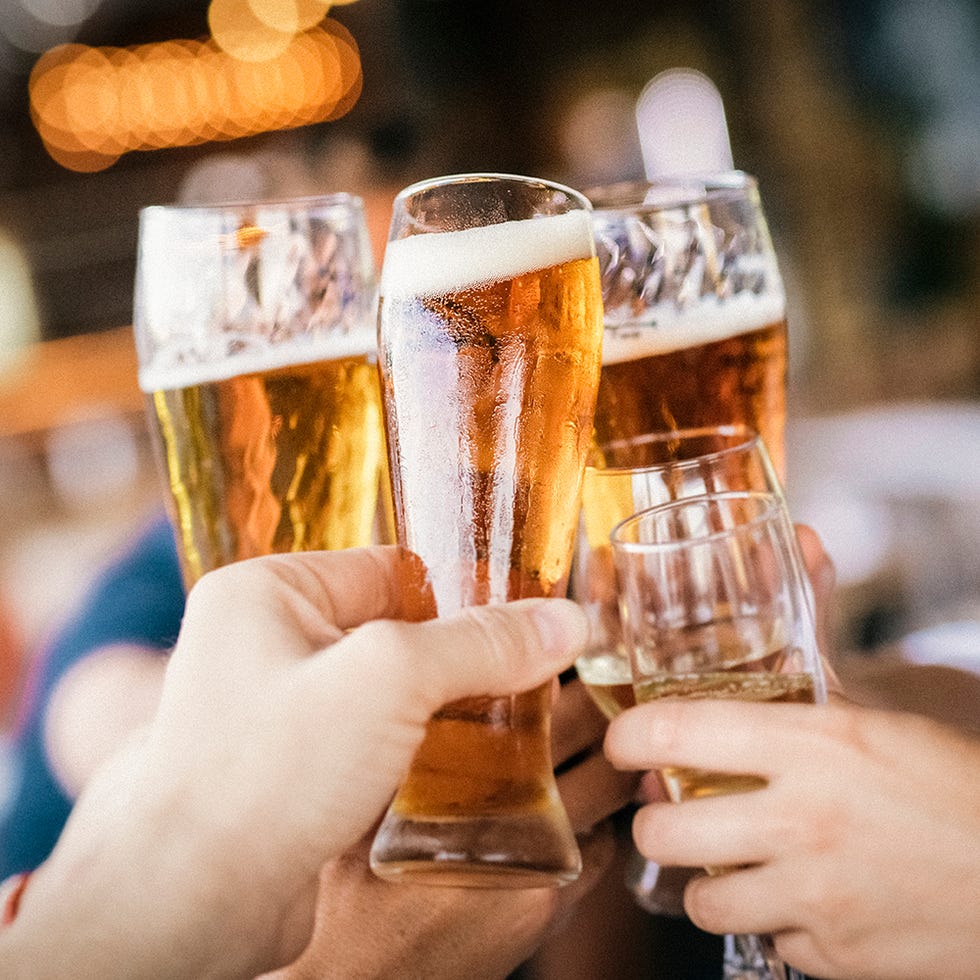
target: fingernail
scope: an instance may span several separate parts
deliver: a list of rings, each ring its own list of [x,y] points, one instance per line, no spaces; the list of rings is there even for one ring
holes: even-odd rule
[[[583,611],[575,604],[567,600],[556,599],[543,601],[535,607],[532,613],[538,632],[546,651],[559,655],[565,655],[584,648],[588,633],[587,619]]]

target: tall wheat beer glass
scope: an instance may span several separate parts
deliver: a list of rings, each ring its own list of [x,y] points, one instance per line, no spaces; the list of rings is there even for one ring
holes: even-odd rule
[[[655,182],[615,185],[590,192],[602,278],[605,327],[602,374],[596,412],[596,437],[599,445],[653,433],[741,423],[760,434],[780,477],[784,480],[787,350],[785,293],[755,179],[738,171],[715,176],[663,179]]]
[[[166,507],[176,531],[185,583],[190,586],[206,571],[229,562],[270,553],[363,545],[386,538],[383,507],[389,496],[376,357],[376,283],[361,202],[350,195],[329,196],[288,201],[193,207],[152,207],[141,211],[134,319],[142,389],[145,393],[152,439],[163,478]]]
[[[417,620],[455,613],[466,606],[565,593],[580,500],[580,487],[592,432],[602,333],[600,286],[587,201],[574,191],[543,181],[493,174],[449,177],[411,186],[397,196],[381,278],[380,361],[398,534],[405,555],[410,605]],[[551,686],[506,697],[473,699],[447,705],[432,718],[425,739],[375,838],[371,867],[382,877],[488,887],[528,887],[566,883],[580,874],[580,856],[554,782],[549,744]]]

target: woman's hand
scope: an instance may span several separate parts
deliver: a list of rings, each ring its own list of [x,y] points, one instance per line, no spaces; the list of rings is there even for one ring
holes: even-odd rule
[[[780,955],[804,971],[827,978],[909,980],[975,980],[980,974],[980,742],[916,716],[839,706],[768,705],[703,701],[655,703],[632,708],[610,724],[605,751],[614,765],[631,770],[676,765],[765,776],[769,786],[756,791],[673,804],[656,802],[640,809],[634,821],[634,837],[641,852],[664,865],[739,867],[718,877],[699,877],[688,885],[684,905],[695,924],[716,933],[772,932]]]

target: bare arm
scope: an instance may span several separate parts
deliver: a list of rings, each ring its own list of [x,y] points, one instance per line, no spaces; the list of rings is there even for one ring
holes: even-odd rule
[[[368,550],[271,557],[230,565],[206,576],[189,597],[182,633],[168,666],[160,708],[151,727],[96,775],[85,789],[54,852],[32,880],[14,924],[0,933],[0,973],[11,978],[248,977],[297,957],[311,934],[320,867],[362,839],[387,803],[422,739],[429,715],[441,704],[462,696],[530,689],[569,665],[585,638],[584,616],[565,600],[534,600],[470,610],[457,619],[414,624],[393,621],[399,611],[393,550]],[[459,658],[460,647],[472,648],[473,655]]]

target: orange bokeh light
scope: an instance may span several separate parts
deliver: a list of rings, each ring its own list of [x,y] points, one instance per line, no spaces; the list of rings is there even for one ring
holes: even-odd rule
[[[179,40],[122,48],[95,48],[77,44],[63,45],[44,54],[35,65],[29,81],[31,118],[50,155],[66,168],[88,172],[109,167],[125,152],[224,140],[340,118],[356,103],[362,84],[360,53],[351,32],[330,17],[318,25],[290,36],[263,25],[263,30],[287,37],[285,46],[273,56],[259,61],[233,57],[215,37],[206,41]],[[228,9],[240,10],[249,0],[227,0]],[[308,12],[315,0],[304,0],[303,9]]]
[[[245,0],[253,15],[263,23],[274,29],[294,35],[313,27],[323,20],[331,4],[331,0]]]
[[[246,62],[264,62],[282,55],[292,40],[294,33],[277,29],[256,16],[247,0],[211,0],[208,12],[208,21],[212,37],[221,49],[235,59]]]

